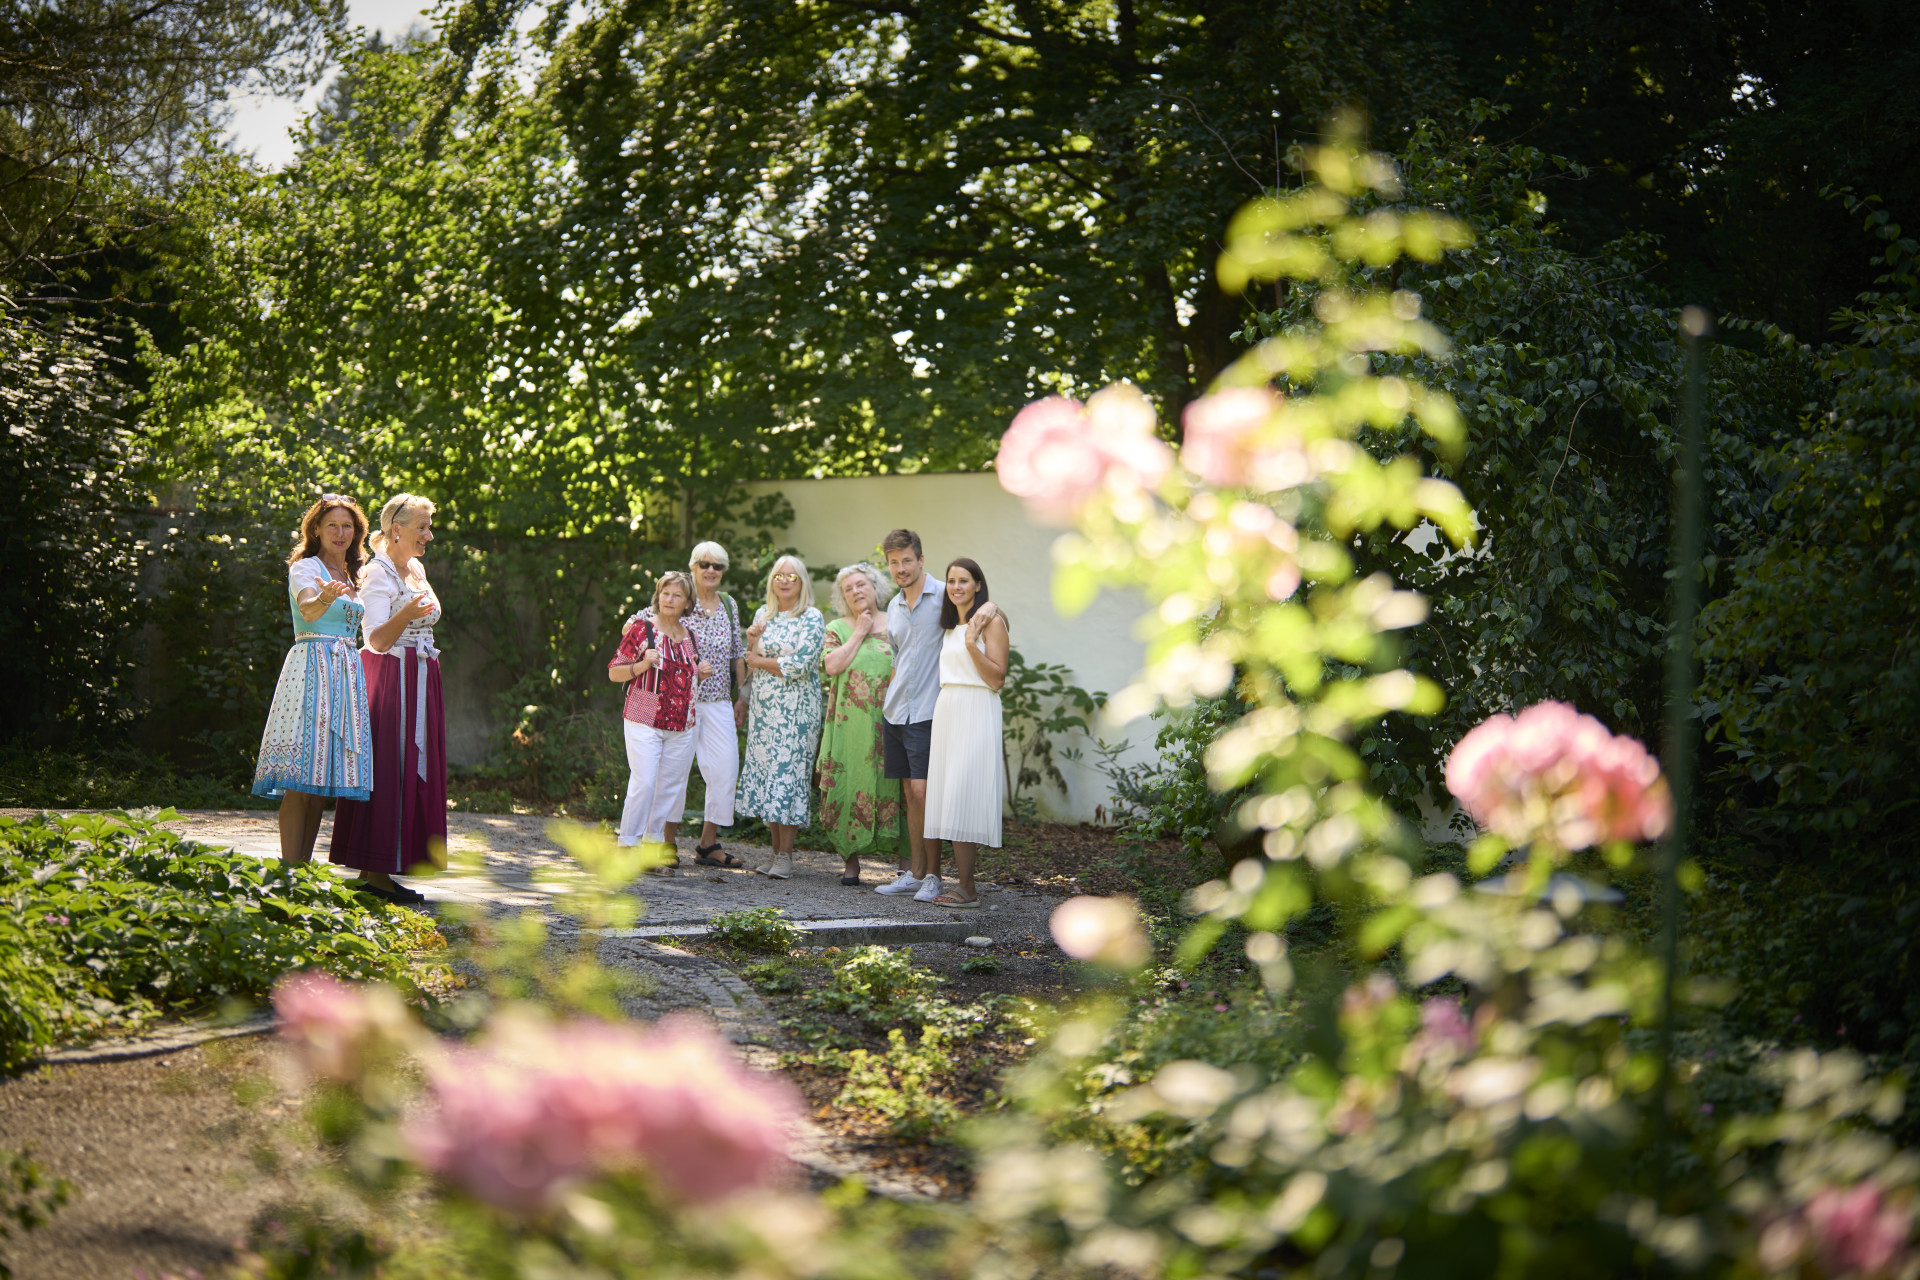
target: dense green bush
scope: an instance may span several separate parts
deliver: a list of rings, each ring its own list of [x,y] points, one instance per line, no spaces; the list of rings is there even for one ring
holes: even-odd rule
[[[1205,861],[1245,843],[1248,833],[1230,820],[1236,804],[1251,791],[1246,786],[1218,792],[1209,783],[1205,753],[1220,733],[1244,715],[1248,707],[1231,686],[1219,697],[1199,698],[1186,708],[1157,708],[1154,715],[1161,722],[1154,741],[1158,759],[1149,766],[1119,766],[1109,763],[1106,771],[1120,805],[1119,816],[1130,832],[1144,839],[1177,839],[1195,861]]]
[[[178,772],[171,761],[130,747],[61,750],[14,745],[0,748],[0,808],[123,810],[169,805],[189,809],[272,809],[278,802],[251,794],[242,778]]]
[[[1728,803],[1745,802],[1765,812],[1740,824],[1768,832],[1814,831],[1856,847],[1914,849],[1912,773],[1920,722],[1920,246],[1881,210],[1850,200],[1884,244],[1882,286],[1834,317],[1848,340],[1810,354],[1824,386],[1796,431],[1758,459],[1773,492],[1764,533],[1731,561],[1728,592],[1702,610],[1700,633],[1706,712],[1722,743],[1723,779],[1736,784]],[[1767,331],[1789,351],[1799,348],[1789,337]]]
[[[309,864],[294,868],[193,844],[154,824],[171,813],[119,814],[0,820],[0,1069],[13,1070],[50,1044],[119,1027],[136,1027],[166,1012],[196,1012],[232,1000],[259,1000],[286,971],[314,967],[352,978],[409,983],[409,952],[441,944],[429,918],[360,896],[327,869]]]
[[[1823,867],[1740,868],[1723,857],[1710,859],[1707,883],[1689,906],[1688,927],[1693,971],[1730,980],[1733,995],[1718,1021],[1728,1035],[1757,1037],[1782,1044],[1849,1045],[1896,1067],[1914,1088],[1913,1103],[1898,1128],[1904,1136],[1920,1135],[1920,953],[1920,886],[1913,868],[1842,857]]]
[[[35,315],[0,277],[0,398],[8,428],[0,434],[0,479],[9,497],[0,513],[0,541],[8,568],[0,578],[0,650],[7,654],[12,689],[0,707],[0,741],[70,739],[77,732],[111,730],[127,720],[134,637],[144,614],[138,590],[141,572],[149,557],[149,526],[140,514],[143,447],[121,416],[127,391],[98,327],[64,316]]]

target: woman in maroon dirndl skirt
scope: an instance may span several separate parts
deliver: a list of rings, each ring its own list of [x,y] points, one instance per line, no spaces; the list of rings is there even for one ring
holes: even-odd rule
[[[331,862],[361,870],[359,888],[392,902],[418,903],[424,896],[392,879],[425,864],[444,865],[446,840],[446,764],[442,683],[432,630],[443,615],[419,561],[431,540],[432,503],[423,498],[403,493],[387,501],[380,514],[381,529],[368,540],[377,553],[367,567],[360,586],[365,643],[360,655],[366,679],[372,742],[372,795],[368,801],[338,801],[329,853]]]

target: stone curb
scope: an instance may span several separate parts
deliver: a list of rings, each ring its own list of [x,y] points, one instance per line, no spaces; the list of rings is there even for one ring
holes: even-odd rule
[[[963,942],[975,933],[976,920],[920,922],[883,918],[863,917],[842,920],[790,921],[804,936],[803,946],[816,947],[873,944],[910,945],[916,942]],[[604,936],[611,938],[653,939],[704,937],[712,931],[705,921],[687,921],[682,923],[662,922],[628,929],[604,931]]]
[[[146,1036],[105,1040],[88,1045],[50,1051],[36,1059],[36,1065],[81,1064],[125,1060],[171,1053],[218,1040],[265,1033],[274,1030],[275,1018],[271,1013],[258,1013],[238,1022],[226,1023],[211,1021],[183,1024]]]

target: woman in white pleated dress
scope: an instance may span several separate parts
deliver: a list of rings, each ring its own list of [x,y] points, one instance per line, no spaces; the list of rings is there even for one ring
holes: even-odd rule
[[[952,843],[957,877],[954,889],[931,899],[934,905],[956,909],[978,908],[974,871],[979,845],[1000,848],[1005,788],[1002,711],[999,692],[1007,674],[1010,644],[1005,618],[997,611],[981,612],[989,597],[987,581],[978,563],[961,557],[949,564],[941,618],[940,689],[932,721],[924,829],[927,842],[945,839]]]

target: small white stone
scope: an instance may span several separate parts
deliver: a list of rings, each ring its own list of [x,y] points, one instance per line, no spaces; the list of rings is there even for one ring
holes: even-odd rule
[[[983,936],[973,936],[965,939],[964,942],[966,946],[983,948],[993,946],[993,939]]]

